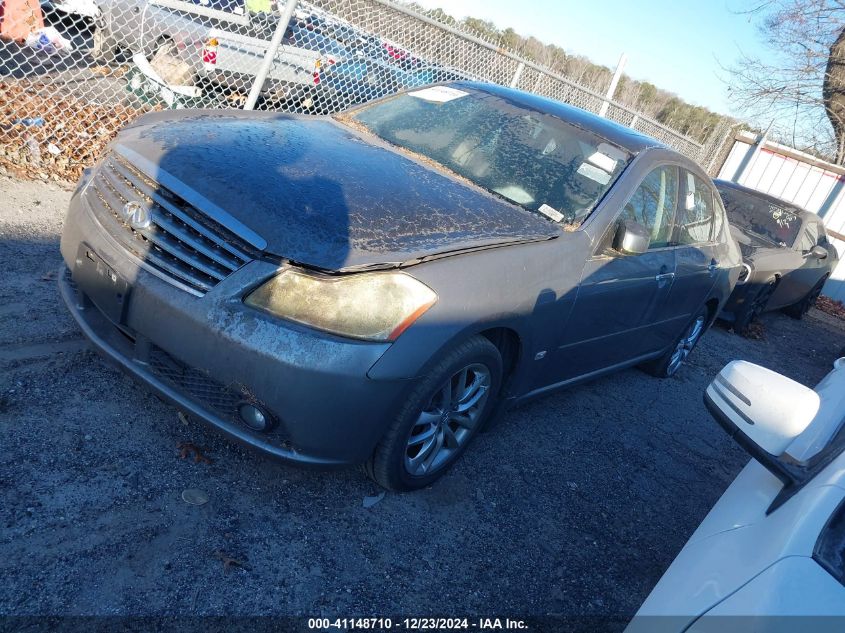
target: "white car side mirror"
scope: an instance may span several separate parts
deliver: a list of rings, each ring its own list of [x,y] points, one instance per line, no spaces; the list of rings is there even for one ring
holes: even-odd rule
[[[809,426],[819,409],[820,399],[816,392],[777,373],[745,361],[732,361],[720,372],[705,391],[704,400],[709,411],[734,440],[756,460],[783,483],[783,488],[767,511],[767,515],[787,500],[809,473],[808,464],[795,459],[786,453],[787,448]]]
[[[768,454],[777,457],[783,455],[790,444],[806,429],[819,410],[820,398],[816,392],[786,377],[763,367],[744,361],[733,361],[723,368],[707,389],[706,394],[714,407],[744,435]]]

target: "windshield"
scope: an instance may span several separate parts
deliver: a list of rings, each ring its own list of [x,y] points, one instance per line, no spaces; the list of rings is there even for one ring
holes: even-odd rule
[[[731,223],[743,230],[750,232],[775,244],[790,246],[794,244],[801,226],[801,219],[797,214],[786,207],[778,205],[766,199],[727,187],[718,187]]]
[[[480,91],[442,86],[433,86],[380,101],[353,113],[352,119],[383,139],[435,162],[471,182],[528,210],[542,214],[551,221],[578,224],[590,213],[630,160],[630,154],[596,135],[551,116],[512,104],[498,97]]]

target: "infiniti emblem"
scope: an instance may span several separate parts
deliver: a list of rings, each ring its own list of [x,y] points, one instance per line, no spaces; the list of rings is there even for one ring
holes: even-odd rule
[[[132,228],[139,231],[148,228],[151,223],[151,215],[149,209],[143,206],[138,202],[134,201],[130,201],[123,206],[122,213],[124,220],[129,223]]]

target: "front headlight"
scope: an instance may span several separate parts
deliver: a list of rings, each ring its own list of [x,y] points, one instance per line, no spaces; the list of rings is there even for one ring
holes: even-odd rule
[[[343,336],[374,341],[393,341],[437,301],[437,296],[430,288],[407,274],[398,272],[350,274],[336,277],[309,273],[289,268],[268,281],[245,298],[245,303],[280,317]]]

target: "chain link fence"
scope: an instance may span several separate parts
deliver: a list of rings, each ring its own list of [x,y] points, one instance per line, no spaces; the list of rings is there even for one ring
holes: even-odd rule
[[[145,111],[172,108],[251,108],[314,114],[332,113],[400,90],[453,79],[475,79],[513,86],[598,113],[606,101],[604,96],[498,46],[458,24],[435,20],[393,0],[316,0],[273,3],[268,0],[4,0],[0,25],[0,166],[26,177],[76,180],[120,127]],[[709,167],[729,129],[716,128],[704,145],[622,105],[608,101],[605,116],[655,138]]]

